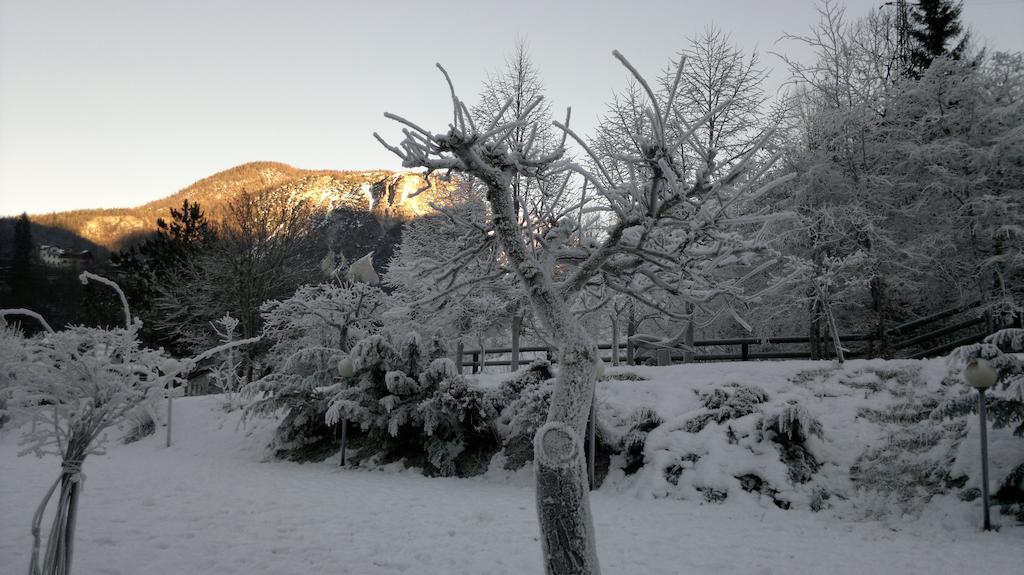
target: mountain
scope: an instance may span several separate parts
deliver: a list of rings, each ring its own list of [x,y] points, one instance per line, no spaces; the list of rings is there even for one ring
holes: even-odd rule
[[[432,182],[436,187],[412,198],[413,194],[424,185],[424,178],[417,173],[380,170],[362,171],[306,170],[275,162],[253,162],[234,167],[200,180],[172,195],[134,208],[94,209],[79,210],[30,216],[34,224],[33,233],[37,244],[52,243],[66,248],[95,247],[114,252],[154,232],[157,218],[168,218],[170,209],[180,207],[183,201],[198,202],[211,220],[216,222],[223,216],[230,201],[243,193],[273,188],[283,190],[296,200],[305,199],[324,212],[343,208],[347,211],[370,214],[384,227],[433,212],[428,203],[452,185],[438,181]],[[76,236],[82,241],[67,239]]]

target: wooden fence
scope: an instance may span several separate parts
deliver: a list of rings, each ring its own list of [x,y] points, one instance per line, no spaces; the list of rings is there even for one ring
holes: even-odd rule
[[[896,326],[885,331],[885,340],[877,334],[847,334],[839,337],[847,358],[886,356],[891,357],[922,358],[940,356],[960,346],[975,343],[1002,326],[997,326],[980,301],[974,301],[946,309]],[[604,361],[631,359],[633,363],[652,360],[659,365],[690,361],[737,361],[787,359],[812,359],[810,336],[780,336],[765,338],[729,338],[694,340],[692,344],[694,351],[643,348],[623,343],[618,344],[619,353],[601,354]],[[508,367],[511,372],[530,362],[523,355],[543,356],[552,361],[557,361],[555,350],[544,346],[519,346],[519,337],[512,337],[512,347],[466,350],[460,345],[455,355],[456,364],[461,371],[467,368],[475,374],[485,367]],[[825,351],[823,359],[827,359],[831,350],[831,338],[821,337],[818,348]],[[599,351],[613,351],[613,343],[598,344]],[[1012,324],[1020,326],[1023,318],[1019,317]],[[488,355],[505,357],[487,359]]]

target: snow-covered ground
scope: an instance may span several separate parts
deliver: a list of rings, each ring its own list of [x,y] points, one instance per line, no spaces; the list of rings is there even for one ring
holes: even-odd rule
[[[91,455],[84,467],[86,478],[78,525],[74,574],[171,574],[242,573],[247,575],[329,573],[374,574],[538,574],[542,572],[532,489],[521,475],[508,482],[495,481],[494,474],[475,479],[426,478],[413,471],[372,471],[339,469],[335,460],[317,464],[299,464],[268,460],[264,452],[273,427],[267,420],[239,428],[237,414],[224,414],[216,397],[182,399],[175,403],[175,445],[164,449],[162,432],[130,445],[111,444],[107,455]],[[842,520],[833,514],[751,505],[749,499],[731,497],[722,505],[647,496],[648,492],[625,480],[611,482],[592,497],[603,571],[608,574],[685,573],[789,574],[794,573],[866,574],[1020,573],[1024,567],[1024,529],[1005,524],[999,532],[982,533],[969,521],[930,521],[928,517],[903,523]],[[17,437],[9,428],[0,433],[0,575],[26,571],[31,541],[28,527],[37,504],[59,469],[54,458],[16,457]],[[695,395],[685,382],[757,375],[773,393],[799,362],[693,367],[633,370],[656,376],[654,381],[603,383],[598,396],[618,406],[654,405],[667,416],[688,411]],[[670,432],[658,444],[672,446]]]

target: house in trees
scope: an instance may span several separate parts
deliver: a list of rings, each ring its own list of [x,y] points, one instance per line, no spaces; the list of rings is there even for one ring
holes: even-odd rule
[[[39,252],[40,261],[46,265],[52,267],[80,269],[84,269],[94,261],[94,257],[91,251],[87,250],[66,250],[56,246],[48,245],[40,245]]]

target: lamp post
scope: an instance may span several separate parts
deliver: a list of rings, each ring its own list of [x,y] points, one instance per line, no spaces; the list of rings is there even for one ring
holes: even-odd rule
[[[964,370],[963,376],[968,385],[978,390],[979,394],[978,398],[981,448],[982,472],[983,524],[984,531],[991,530],[989,503],[989,487],[987,441],[986,401],[985,394],[986,390],[994,385],[997,379],[997,373],[985,359],[977,358],[970,360]]]

